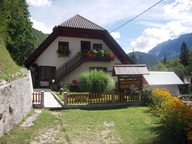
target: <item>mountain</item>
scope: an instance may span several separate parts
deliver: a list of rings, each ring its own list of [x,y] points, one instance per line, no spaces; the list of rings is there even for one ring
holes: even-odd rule
[[[152,55],[145,53],[137,51],[133,53],[137,56],[136,57],[137,59],[137,64],[146,64],[148,68],[150,68],[155,65],[159,63],[160,61],[160,60]],[[132,53],[132,52],[128,54],[130,56]]]
[[[33,28],[32,27],[33,34],[35,37],[35,43],[34,44],[36,49],[46,38],[47,38],[49,34],[45,34],[42,32]]]
[[[190,34],[186,34],[182,35],[175,39],[166,41],[160,44],[159,44],[147,53],[150,54],[160,59],[163,59],[165,57],[168,59],[174,59],[179,57],[180,53],[180,49],[183,42],[185,42],[187,44],[188,48],[192,49],[192,33],[188,33]]]

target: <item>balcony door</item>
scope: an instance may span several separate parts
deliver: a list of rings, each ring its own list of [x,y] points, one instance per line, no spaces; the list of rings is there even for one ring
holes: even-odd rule
[[[90,41],[81,41],[81,51],[84,52],[91,50],[91,45]]]

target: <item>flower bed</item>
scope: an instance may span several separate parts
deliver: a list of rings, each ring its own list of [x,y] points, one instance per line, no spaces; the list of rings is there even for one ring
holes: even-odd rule
[[[152,103],[151,107],[152,107],[154,113],[158,115],[161,119],[163,124],[169,129],[178,141],[180,143],[188,143],[192,142],[192,106],[187,105],[183,103],[182,103],[180,99],[176,97],[173,97],[170,93],[165,90],[153,90],[151,95]]]
[[[108,51],[100,50],[89,50],[91,51],[78,52],[78,55],[81,56],[81,57],[86,59],[100,57],[101,58],[102,57],[110,59],[114,59],[115,57],[115,56],[112,52]]]

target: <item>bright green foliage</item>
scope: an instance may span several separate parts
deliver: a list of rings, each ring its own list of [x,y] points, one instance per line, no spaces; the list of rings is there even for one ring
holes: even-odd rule
[[[181,76],[185,75],[185,67],[181,64],[179,59],[174,59],[176,60],[167,60],[165,64],[161,63],[153,67],[152,68],[153,71],[172,71],[176,72],[176,73],[179,77],[183,77]]]
[[[1,6],[0,11],[0,29],[2,32],[2,36],[6,42],[7,49],[8,49],[12,57],[19,65],[23,64],[25,59],[29,56],[34,49],[34,41],[35,39],[32,32],[32,27],[31,23],[29,19],[29,13],[27,9],[27,5],[25,0],[1,0],[0,3]]]
[[[181,64],[184,64],[182,65],[187,66],[189,63],[189,56],[190,58],[189,50],[185,42],[183,42],[181,47],[180,54],[180,60]]]
[[[105,51],[103,50],[99,50],[99,56],[104,57]]]
[[[82,73],[80,76],[80,84],[79,82],[80,88],[81,90],[87,92],[107,92],[112,91],[115,87],[115,83],[112,77],[109,75],[101,71],[92,70],[94,71],[86,72]]]
[[[163,63],[159,63],[159,64],[152,67],[151,70],[154,71],[167,71],[168,69]]]
[[[96,50],[91,50],[93,57],[96,57],[97,56],[99,52]]]
[[[26,1],[24,0],[10,0],[11,3],[8,4],[9,10],[10,8],[9,17],[10,17],[9,20],[8,24],[7,29],[9,35],[9,39],[7,41],[7,48],[9,51],[14,60],[20,65],[22,65],[27,57],[30,55],[34,48],[34,44],[33,46],[34,41],[34,37],[32,33],[32,27],[31,23],[29,19],[29,13],[27,9]]]

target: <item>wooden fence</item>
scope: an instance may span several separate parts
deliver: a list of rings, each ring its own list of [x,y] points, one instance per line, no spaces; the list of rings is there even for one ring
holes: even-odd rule
[[[135,96],[131,96],[123,92],[118,92],[114,93],[72,93],[65,95],[66,104],[93,104],[110,103],[118,103],[116,102],[127,103],[138,102],[142,100],[142,99],[141,95]]]
[[[32,97],[33,99],[32,100],[33,104],[40,104],[41,102],[41,92],[39,91],[35,91],[32,93]]]

